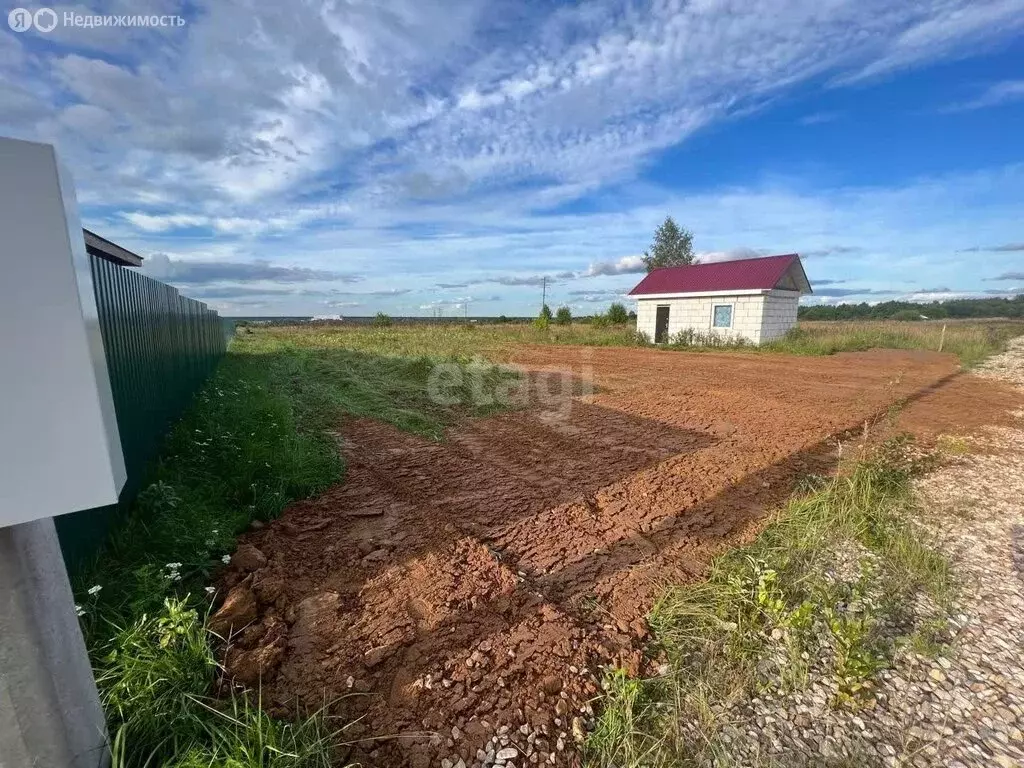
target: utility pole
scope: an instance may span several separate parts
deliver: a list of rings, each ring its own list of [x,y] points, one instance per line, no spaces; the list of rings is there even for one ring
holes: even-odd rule
[[[543,308],[546,304],[546,281],[547,279],[545,275],[542,279],[542,303],[541,312],[543,312]]]

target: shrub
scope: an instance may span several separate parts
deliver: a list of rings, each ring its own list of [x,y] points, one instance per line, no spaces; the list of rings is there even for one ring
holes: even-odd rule
[[[569,325],[572,321],[572,314],[568,306],[562,306],[557,311],[555,315],[555,322],[559,325]]]
[[[620,303],[613,303],[609,308],[607,315],[609,322],[616,325],[629,323],[629,315],[624,305]]]
[[[689,328],[685,328],[672,335],[668,343],[672,346],[684,348],[688,347],[735,348],[741,348],[748,345],[748,341],[743,337],[722,334],[714,330],[704,332]]]
[[[593,317],[591,321],[591,325],[596,328],[606,328],[610,326],[611,322],[606,314],[598,314]]]
[[[630,341],[633,345],[640,346],[648,346],[652,344],[652,341],[650,335],[643,331],[637,330],[631,334]]]
[[[383,312],[378,312],[373,321],[373,325],[376,327],[388,327],[392,325],[392,318],[387,314]]]
[[[696,331],[691,328],[685,328],[672,335],[669,342],[672,346],[685,347],[693,346],[695,343]]]
[[[538,316],[534,321],[533,324],[535,328],[542,331],[546,331],[549,327],[553,319],[553,315],[549,306],[545,302]]]
[[[705,334],[700,335],[702,345],[715,348],[725,346],[728,342],[728,338],[716,331],[712,330]]]

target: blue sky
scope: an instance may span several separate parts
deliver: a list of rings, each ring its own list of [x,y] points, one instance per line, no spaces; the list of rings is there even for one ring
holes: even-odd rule
[[[54,9],[85,14],[181,14],[185,25],[154,29],[63,27],[18,33],[0,25],[0,134],[55,143],[75,177],[85,225],[146,256],[146,271],[232,315],[435,314],[516,315],[537,312],[541,278],[549,277],[549,300],[583,314],[601,310],[639,280],[639,257],[666,213],[693,231],[696,250],[704,261],[799,251],[816,291],[810,302],[913,300],[1024,292],[1024,0],[773,0],[755,6],[735,0],[557,3],[492,0],[391,0],[387,2],[178,2],[174,0],[108,0]]]

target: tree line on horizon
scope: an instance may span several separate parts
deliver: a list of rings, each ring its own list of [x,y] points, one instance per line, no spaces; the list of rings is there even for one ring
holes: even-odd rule
[[[959,299],[922,303],[903,301],[889,301],[872,304],[865,302],[854,304],[799,306],[798,319],[805,320],[903,320],[981,318],[1024,318],[1024,293],[1011,298],[993,298]]]

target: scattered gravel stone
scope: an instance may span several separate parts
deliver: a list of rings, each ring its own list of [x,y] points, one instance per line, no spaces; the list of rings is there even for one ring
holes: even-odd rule
[[[961,589],[954,614],[948,619],[948,645],[936,659],[918,654],[911,647],[897,649],[892,668],[881,672],[866,704],[855,710],[834,707],[836,684],[830,674],[810,662],[806,687],[795,692],[765,693],[733,706],[719,731],[722,758],[711,758],[710,766],[756,765],[817,766],[825,764],[967,768],[1024,766],[1024,469],[1024,409],[1015,427],[991,427],[968,439],[974,450],[917,481],[915,489],[929,517],[919,522],[937,537],[939,547],[950,556]],[[1007,352],[990,360],[975,372],[1017,385],[1024,396],[1024,337],[1012,341]],[[832,567],[836,579],[849,579],[863,552],[839,553]],[[929,615],[928,604],[913,606],[918,615]]]

